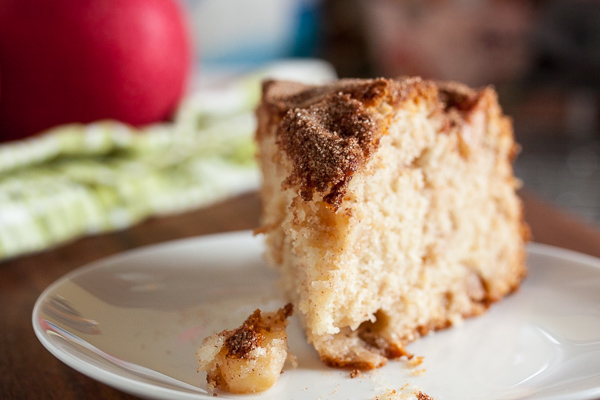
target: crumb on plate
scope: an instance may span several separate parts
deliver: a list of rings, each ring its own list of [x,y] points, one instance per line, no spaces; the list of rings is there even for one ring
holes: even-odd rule
[[[262,392],[272,387],[277,381],[282,371],[285,362],[288,357],[287,336],[286,328],[288,323],[288,318],[293,312],[293,304],[288,304],[275,312],[263,313],[258,309],[253,312],[239,328],[216,333],[206,338],[196,352],[198,371],[207,371],[207,388],[211,390],[218,389],[237,394]]]

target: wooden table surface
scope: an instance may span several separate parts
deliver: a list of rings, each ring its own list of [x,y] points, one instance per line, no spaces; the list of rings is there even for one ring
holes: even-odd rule
[[[79,373],[62,363],[48,352],[35,337],[31,323],[31,312],[37,298],[46,287],[66,273],[94,260],[138,247],[175,239],[220,232],[255,228],[258,222],[259,204],[256,194],[250,193],[208,208],[180,215],[153,219],[127,230],[78,240],[52,250],[11,260],[0,262],[0,399],[132,399],[136,398],[97,382]],[[531,194],[524,193],[526,218],[532,229],[535,241],[581,252],[600,257],[600,230],[584,224]]]

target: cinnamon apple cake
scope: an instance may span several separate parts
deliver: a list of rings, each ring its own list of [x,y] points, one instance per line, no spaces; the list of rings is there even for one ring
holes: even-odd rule
[[[321,87],[273,80],[264,82],[262,100],[258,108],[258,157],[262,172],[262,225],[257,231],[266,235],[266,260],[281,271],[284,288],[295,305],[308,339],[328,365],[368,369],[383,366],[388,359],[405,355],[405,344],[433,330],[445,328],[485,311],[489,306],[517,288],[526,272],[524,247],[528,230],[523,221],[521,203],[517,195],[518,180],[513,176],[512,161],[517,151],[510,118],[504,116],[493,88],[472,89],[459,83],[438,83],[417,78],[342,80]]]

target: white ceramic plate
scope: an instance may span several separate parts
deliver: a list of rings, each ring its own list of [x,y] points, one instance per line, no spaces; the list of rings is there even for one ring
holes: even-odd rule
[[[33,311],[33,327],[40,341],[51,353],[71,367],[108,385],[139,396],[157,399],[213,399],[205,389],[205,375],[196,372],[194,352],[204,337],[214,332],[236,327],[256,308],[273,310],[285,303],[276,288],[276,274],[262,262],[262,242],[248,231],[183,240],[137,250],[103,260],[70,273],[49,287],[38,300]],[[410,345],[408,350],[425,358],[420,366],[411,366],[402,361],[393,361],[383,368],[351,379],[348,371],[326,368],[305,340],[295,316],[288,330],[290,349],[298,358],[298,368],[287,366],[277,385],[265,393],[249,396],[236,396],[219,392],[219,398],[286,399],[302,400],[367,399],[395,390],[399,399],[406,399],[420,390],[437,400],[500,399],[600,399],[600,260],[577,253],[532,243],[529,247],[529,274],[520,291],[492,307],[484,316],[468,320],[460,326],[433,334]]]

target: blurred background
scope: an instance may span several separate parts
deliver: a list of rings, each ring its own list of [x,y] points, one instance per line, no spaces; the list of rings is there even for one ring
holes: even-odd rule
[[[223,68],[243,68],[283,57],[316,57],[330,62],[340,77],[358,77],[420,75],[427,78],[459,80],[475,86],[493,84],[498,91],[505,112],[513,117],[517,139],[523,147],[516,164],[516,173],[523,181],[526,188],[578,215],[590,223],[600,224],[600,1],[594,0],[257,0],[250,2],[242,0],[188,0],[186,4],[191,19],[200,62],[208,70]]]

